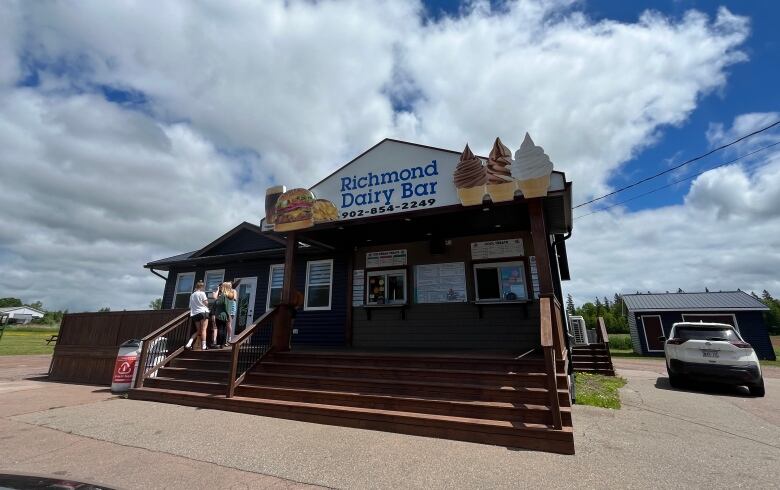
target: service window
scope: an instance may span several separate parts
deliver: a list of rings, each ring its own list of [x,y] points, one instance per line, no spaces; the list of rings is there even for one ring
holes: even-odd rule
[[[523,261],[511,262],[483,263],[474,265],[475,292],[477,301],[490,301],[501,302],[522,301],[528,299],[525,276],[525,269]]]
[[[195,274],[194,272],[178,273],[174,293],[174,298],[172,308],[189,308],[189,298],[193,291]]]
[[[269,281],[266,311],[278,305],[281,301],[282,290],[284,277],[284,264],[274,264],[270,266],[269,275]]]
[[[331,306],[332,288],[333,260],[307,261],[307,267],[304,310],[329,310]]]
[[[367,273],[367,304],[372,305],[395,304],[403,304],[407,303],[407,278],[405,269],[397,270],[371,271]]]
[[[225,271],[224,270],[210,270],[205,272],[204,279],[204,289],[207,295],[217,290],[219,286],[224,280]]]

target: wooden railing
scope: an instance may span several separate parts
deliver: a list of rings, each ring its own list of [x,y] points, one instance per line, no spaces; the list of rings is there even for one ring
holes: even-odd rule
[[[597,338],[597,342],[606,344],[607,350],[609,347],[609,337],[606,329],[605,324],[603,317],[598,317],[597,320],[596,332]]]
[[[550,408],[552,416],[553,428],[560,430],[562,427],[562,420],[560,406],[560,401],[558,395],[556,357],[556,338],[558,337],[553,330],[553,325],[554,312],[553,314],[554,301],[547,297],[542,297],[540,300],[540,332],[541,344],[544,356],[547,378]]]
[[[243,380],[249,370],[253,367],[266,355],[271,352],[272,341],[274,328],[274,319],[279,314],[280,308],[288,308],[281,305],[268,311],[252,324],[239,334],[232,344],[231,368],[227,383],[227,389],[226,396],[229,398],[233,396],[235,389]]]
[[[197,332],[193,333],[189,310],[187,310],[142,339],[142,348],[135,383],[135,388],[142,388],[145,379],[156,375],[157,370],[164,366],[183,351],[188,341],[196,336]]]

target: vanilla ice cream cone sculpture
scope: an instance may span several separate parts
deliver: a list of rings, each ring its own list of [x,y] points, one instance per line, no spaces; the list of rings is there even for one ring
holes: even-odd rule
[[[482,204],[484,196],[487,192],[486,188],[487,176],[486,170],[479,158],[474,155],[467,144],[461,155],[453,176],[454,183],[461,203],[465,206]]]
[[[511,151],[501,142],[500,138],[496,138],[487,163],[487,190],[492,201],[496,203],[509,201],[513,200],[517,185],[515,179],[511,176],[512,160]]]
[[[517,180],[519,188],[526,199],[541,197],[546,196],[550,183],[550,177],[553,170],[553,165],[549,157],[540,146],[536,146],[527,132],[520,148],[516,151],[514,163],[512,166],[512,176]]]

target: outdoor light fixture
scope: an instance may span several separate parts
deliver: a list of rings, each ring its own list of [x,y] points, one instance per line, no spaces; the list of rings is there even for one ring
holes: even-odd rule
[[[490,208],[489,207],[485,207],[481,210],[484,212],[490,211]]]
[[[339,226],[338,228],[339,230],[343,230],[345,228],[343,226]]]
[[[426,236],[430,236],[433,234],[431,232],[427,232],[426,235]]]
[[[404,218],[404,221],[409,222],[411,221],[411,218]]]
[[[503,225],[499,224],[496,224],[495,227],[497,228],[499,228]]]

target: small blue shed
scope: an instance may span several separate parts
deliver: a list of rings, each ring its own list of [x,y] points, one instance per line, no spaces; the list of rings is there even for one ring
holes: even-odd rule
[[[628,321],[633,347],[636,353],[651,356],[664,356],[664,346],[658,337],[668,336],[674,323],[686,321],[726,323],[736,327],[746,342],[751,344],[760,359],[776,360],[764,319],[764,312],[770,310],[761,301],[742,291],[715,292],[623,294],[622,298],[627,310]]]

